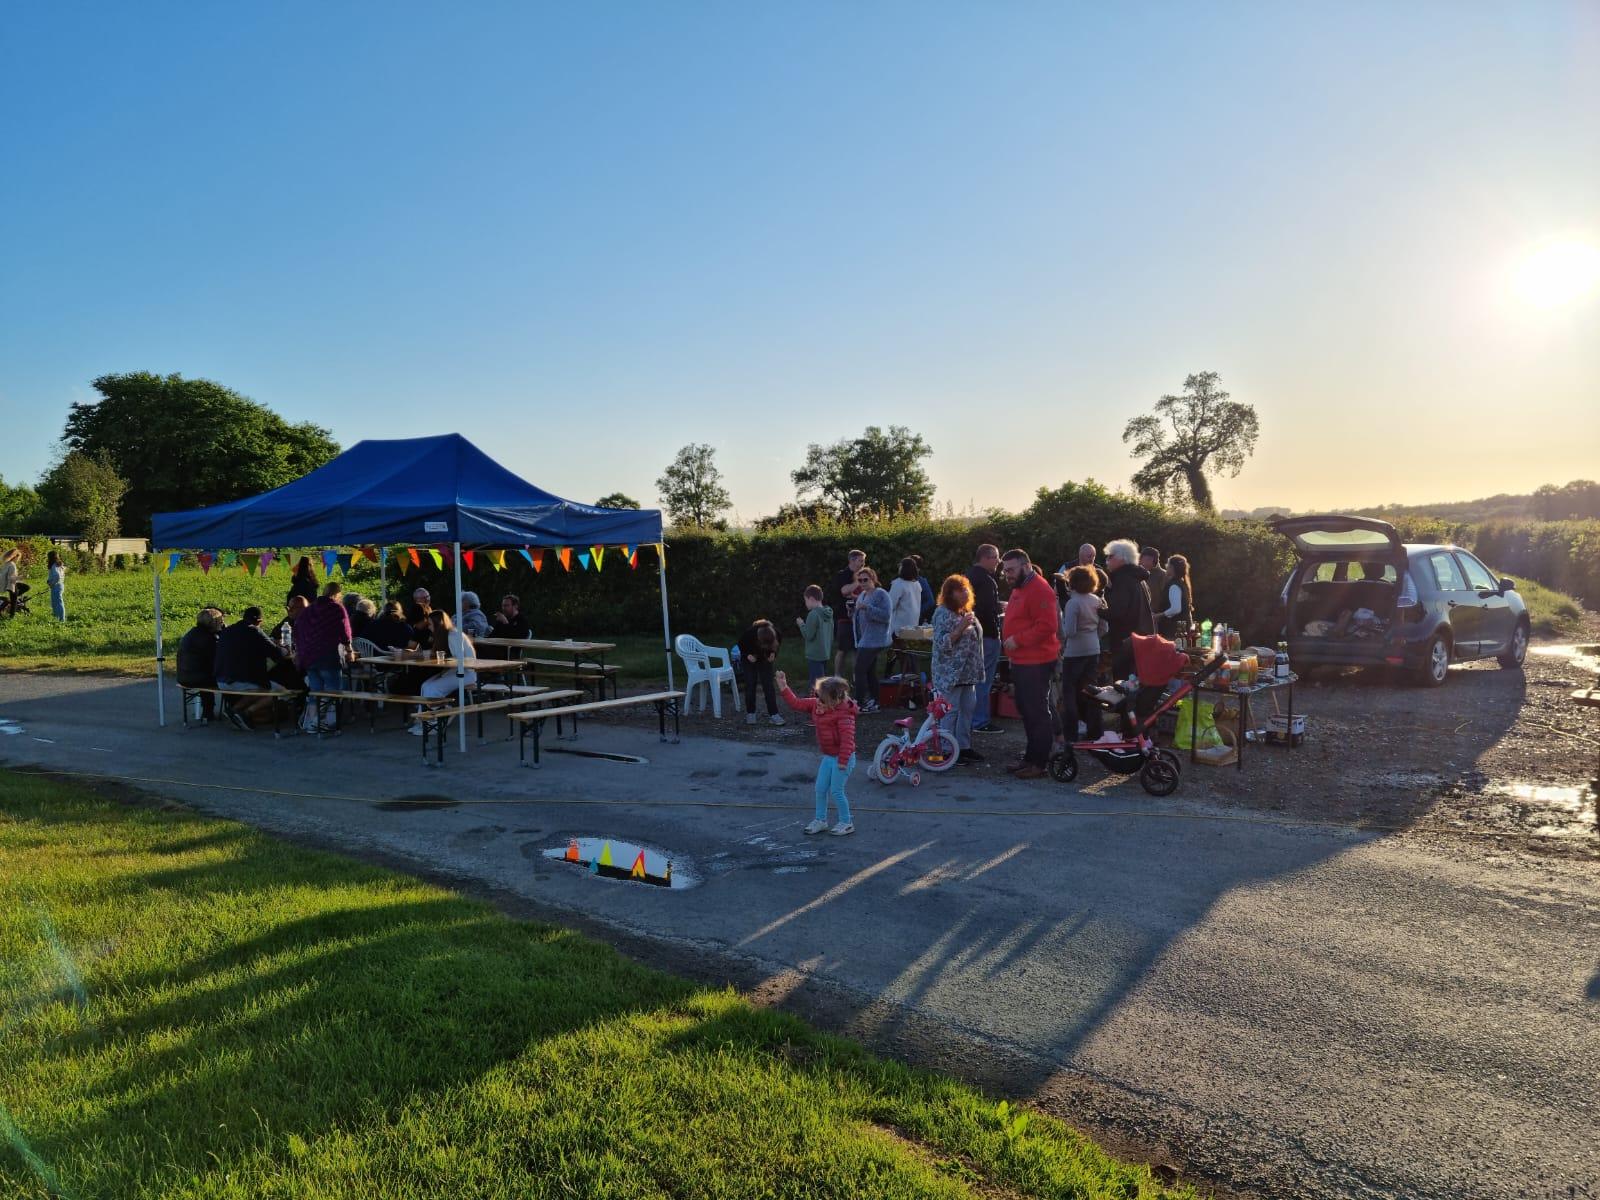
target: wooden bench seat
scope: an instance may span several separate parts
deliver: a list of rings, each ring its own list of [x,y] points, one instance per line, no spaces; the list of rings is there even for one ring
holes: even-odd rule
[[[528,669],[529,678],[536,679],[542,675],[575,680],[597,680],[600,686],[599,699],[604,699],[605,684],[610,683],[613,699],[617,696],[619,669],[616,665],[607,665],[595,662],[581,662],[574,664],[572,660],[562,660],[545,658],[523,657],[516,660]]]
[[[225,689],[214,687],[201,687],[180,685],[180,702],[184,729],[192,727],[188,714],[188,700],[191,695],[209,694],[219,697],[223,703],[223,712],[227,711],[228,698],[261,699],[270,699],[274,701],[273,712],[273,736],[280,736],[278,703],[290,703],[303,699],[305,692],[282,689],[261,690]]]
[[[673,743],[679,739],[679,704],[685,693],[673,690],[591,701],[511,714],[509,720],[519,725],[519,759],[524,766],[539,767],[542,730],[545,721],[554,717],[557,722],[557,737],[561,735],[561,723],[564,718],[571,718],[573,725],[572,737],[576,737],[578,718],[584,714],[648,703],[655,704],[658,714],[660,739],[667,742],[666,719],[670,710],[673,721]],[[526,738],[531,731],[534,745],[533,761],[529,764],[526,753]]]
[[[557,690],[535,689],[529,693],[502,700],[488,701],[412,714],[411,722],[422,729],[422,750],[425,764],[428,759],[428,744],[430,736],[434,741],[436,758],[432,765],[443,765],[446,721],[476,714],[478,725],[477,735],[480,743],[484,742],[483,712],[506,711],[509,716],[516,716],[512,709],[582,697],[585,693],[572,689]],[[512,726],[508,726],[507,741],[511,735]]]

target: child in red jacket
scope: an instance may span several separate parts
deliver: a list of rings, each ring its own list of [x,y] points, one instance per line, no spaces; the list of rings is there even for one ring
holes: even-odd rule
[[[858,707],[850,697],[848,685],[844,679],[836,676],[820,679],[815,686],[816,698],[798,698],[789,687],[785,673],[780,671],[775,677],[783,698],[792,709],[814,714],[817,739],[822,754],[815,785],[815,817],[803,830],[808,835],[827,831],[838,837],[855,832],[844,785],[856,765],[855,730]],[[828,801],[831,795],[840,819],[830,830],[827,820]]]

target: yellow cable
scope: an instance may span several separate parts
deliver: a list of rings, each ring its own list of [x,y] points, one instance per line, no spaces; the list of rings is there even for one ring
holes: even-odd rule
[[[1426,829],[1413,825],[1365,825],[1310,819],[1277,819],[1246,815],[1150,810],[1117,810],[940,808],[921,806],[875,806],[852,803],[852,811],[890,815],[901,814],[1018,817],[1104,818],[1129,817],[1233,823],[1286,828],[1324,828],[1363,832],[1399,833],[1417,831],[1452,836],[1569,842],[1569,837],[1496,832],[1488,830]],[[528,805],[660,808],[725,808],[745,810],[798,811],[805,807],[801,804],[699,800],[664,801],[530,798],[522,799],[449,800],[453,806]],[[12,768],[20,773],[89,778],[248,793],[291,798],[339,800],[369,805],[394,804],[398,801],[325,793],[310,793],[255,787],[25,766]]]

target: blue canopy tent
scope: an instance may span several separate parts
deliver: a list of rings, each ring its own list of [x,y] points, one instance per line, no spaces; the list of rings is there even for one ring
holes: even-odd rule
[[[455,565],[456,613],[460,613],[462,547],[662,544],[660,511],[608,509],[575,503],[546,492],[511,473],[459,434],[423,438],[363,441],[298,480],[254,497],[180,513],[156,514],[153,519],[152,551],[204,551],[371,544],[453,543]],[[669,687],[673,678],[664,555],[658,557]],[[155,575],[157,688],[164,682],[159,569]],[[158,693],[158,712],[164,726],[164,691]],[[461,747],[465,751],[465,723],[459,723]],[[458,683],[458,696],[464,704],[464,681]]]

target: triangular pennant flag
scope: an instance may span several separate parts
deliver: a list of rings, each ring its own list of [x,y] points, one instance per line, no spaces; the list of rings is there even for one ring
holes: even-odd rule
[[[203,573],[208,574],[214,560],[213,555],[207,552],[201,552],[196,556]]]
[[[572,550],[568,547],[562,547],[557,550],[557,557],[564,569],[570,572],[571,566]]]
[[[472,570],[474,565],[475,557],[475,552],[471,549],[462,551],[462,561],[467,570]]]
[[[634,551],[633,547],[630,545],[623,545],[621,548],[623,557],[626,559],[632,558]]]
[[[591,556],[589,552],[580,552],[577,557],[583,569],[587,570],[590,566]]]
[[[337,564],[337,552],[332,550],[324,550],[321,554],[321,558],[325,576],[331,576],[334,569]]]
[[[598,571],[602,570],[604,547],[599,546],[595,546],[590,548],[593,555],[595,569]]]
[[[261,575],[264,577],[276,557],[272,551],[262,552],[259,566]]]
[[[355,548],[344,557],[349,560],[349,564],[353,566],[361,561],[364,556],[364,552],[360,547]]]
[[[421,562],[418,549],[414,546],[408,548],[408,552],[412,565],[420,568]]]
[[[569,844],[565,856],[565,861],[572,862],[581,862],[577,839],[569,839]]]
[[[166,565],[163,570],[163,573],[169,573],[178,566],[182,558],[182,553],[171,553],[167,558]]]
[[[236,561],[236,556],[234,551],[222,551],[218,559],[218,565],[225,568],[235,565]]]
[[[380,559],[380,551],[377,547],[370,545],[361,547],[361,554],[369,561],[377,562]],[[388,554],[386,549],[381,552],[385,557]]]
[[[257,569],[262,555],[254,553],[244,553],[239,555],[239,564],[246,574],[253,574]]]
[[[654,544],[658,556],[658,560],[662,568],[665,569],[665,559],[666,559],[664,542]]]
[[[356,552],[344,553],[338,555],[338,562],[342,574],[348,577],[350,569],[356,560]]]
[[[630,555],[628,559],[630,568],[636,570],[638,565],[638,552],[636,548]]]
[[[518,550],[517,553],[523,557],[531,566],[538,570],[538,566],[530,553],[528,548],[525,547]]]
[[[541,572],[545,552],[543,548],[533,549],[530,559],[532,565],[537,573]],[[529,557],[529,552],[525,550],[522,552],[525,557]]]
[[[505,559],[506,551],[503,549],[489,551],[490,559],[496,571],[500,571],[505,569]]]
[[[400,577],[404,577],[409,570],[413,568],[413,560],[411,556],[406,554],[401,554],[396,556],[395,561]]]
[[[435,545],[434,549],[437,555],[436,560],[441,566],[452,563],[451,550],[447,544],[440,543]]]
[[[600,855],[596,861],[601,866],[613,866],[610,844],[608,840],[603,842],[602,849]]]
[[[641,849],[630,871],[630,878],[643,880],[645,877],[645,852]]]
[[[432,559],[436,568],[442,569],[444,565],[443,556],[440,550],[436,549],[429,549],[427,552]]]

